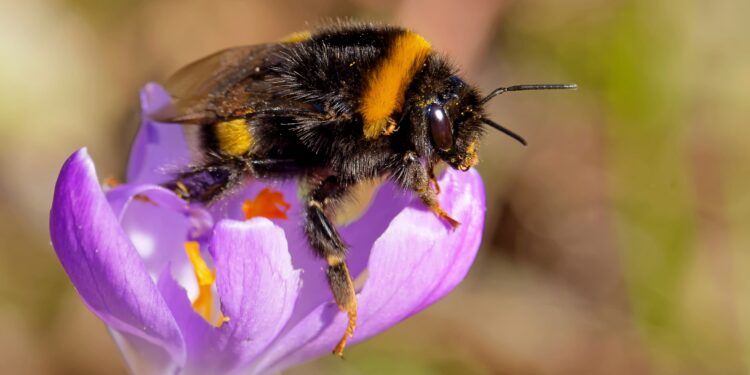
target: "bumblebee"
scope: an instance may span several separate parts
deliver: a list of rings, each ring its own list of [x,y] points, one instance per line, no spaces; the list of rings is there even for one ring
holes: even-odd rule
[[[342,356],[347,339],[354,334],[357,312],[355,289],[346,262],[347,246],[332,223],[338,207],[358,183],[386,176],[403,189],[413,192],[436,215],[454,228],[459,225],[437,202],[438,187],[434,169],[441,161],[463,172],[476,165],[479,140],[488,125],[525,144],[523,138],[487,118],[483,106],[493,97],[507,91],[576,88],[571,84],[521,85],[496,89],[485,96],[458,76],[456,70],[419,34],[402,28],[369,24],[339,23],[308,32],[296,33],[280,42],[226,49],[197,61],[179,70],[165,85],[173,103],[152,117],[161,122],[184,124],[200,155],[192,166],[179,173],[165,185],[187,201],[209,204],[249,178],[268,179],[300,178],[311,187],[305,197],[304,231],[313,250],[327,265],[326,276],[336,304],[348,317],[348,327],[333,353]]]

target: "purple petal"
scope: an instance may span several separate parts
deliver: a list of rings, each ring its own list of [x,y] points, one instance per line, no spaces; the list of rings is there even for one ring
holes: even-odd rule
[[[165,106],[169,105],[171,100],[169,95],[160,85],[153,83],[149,83],[141,90],[141,102],[143,117],[143,123],[136,136],[131,152],[128,168],[127,179],[128,183],[149,183],[156,184],[165,182],[171,179],[170,175],[178,171],[190,162],[189,148],[183,133],[183,126],[156,122],[149,119],[150,115],[158,111]]]
[[[136,196],[140,195],[147,196],[151,201],[159,206],[167,208],[174,211],[187,213],[189,208],[186,202],[178,197],[169,190],[157,185],[143,184],[124,184],[111,189],[106,192],[107,199],[114,213],[120,220],[130,204],[134,201]]]
[[[85,149],[81,149],[72,155],[63,166],[57,182],[50,217],[50,229],[53,246],[65,270],[84,301],[93,312],[109,326],[123,334],[139,351],[154,353],[153,357],[167,362],[157,365],[164,368],[182,364],[186,358],[182,336],[166,304],[149,275],[136,250],[125,234],[99,186],[94,166]]]
[[[359,295],[358,324],[352,343],[371,337],[424,308],[446,294],[463,279],[478,250],[484,221],[485,205],[483,187],[478,173],[473,170],[465,173],[448,170],[439,182],[444,191],[440,196],[441,205],[463,224],[453,232],[432,213],[426,210],[420,202],[414,202],[391,221],[387,229],[374,244],[368,264],[369,277]],[[255,370],[263,372],[270,370],[279,371],[296,363],[330,352],[341,337],[346,325],[346,316],[331,302],[320,305],[281,338],[264,357]]]
[[[107,192],[108,201],[120,221],[122,227],[137,250],[151,276],[154,281],[169,264],[182,270],[188,270],[189,266],[184,251],[184,243],[187,239],[190,223],[187,217],[189,213],[189,206],[172,192],[155,185],[125,184]],[[134,199],[136,195],[146,196],[150,201],[146,202]],[[176,263],[177,258],[184,262]]]
[[[173,315],[184,335],[187,354],[185,369],[188,373],[201,373],[207,371],[210,366],[216,366],[210,357],[207,365],[200,362],[206,358],[216,354],[212,347],[217,340],[216,328],[208,324],[193,308],[186,291],[172,276],[168,267],[161,274],[158,280],[158,287],[171,310]]]
[[[203,373],[225,373],[246,367],[274,340],[286,323],[293,309],[300,284],[300,271],[293,269],[283,231],[268,220],[260,218],[247,222],[225,220],[218,223],[211,244],[211,251],[217,271],[216,288],[221,301],[222,311],[230,320],[217,329],[209,325],[192,309],[185,293],[170,277],[161,277],[159,284],[185,335],[188,351],[188,368]]]
[[[253,182],[242,193],[224,203],[228,213],[223,214],[238,220],[242,218],[241,205],[242,200],[255,197],[263,188],[270,187],[283,193],[284,197],[291,205],[287,220],[274,220],[276,224],[284,230],[287,240],[291,245],[289,250],[292,256],[292,263],[296,269],[302,269],[302,288],[289,324],[293,326],[321,304],[333,300],[325,275],[325,261],[316,256],[302,230],[304,225],[302,207],[298,198],[298,182]],[[391,184],[384,184],[377,193],[370,206],[375,208],[366,211],[361,218],[339,229],[343,239],[352,246],[346,261],[351,273],[355,279],[366,267],[374,241],[385,231],[391,220],[413,199]]]

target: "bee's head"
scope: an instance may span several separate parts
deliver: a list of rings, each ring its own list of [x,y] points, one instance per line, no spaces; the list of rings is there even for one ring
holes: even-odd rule
[[[433,92],[432,96],[427,99],[422,107],[424,129],[434,154],[454,168],[465,171],[478,163],[477,153],[479,140],[484,132],[484,127],[481,119],[484,115],[481,103],[481,98],[476,90],[455,76],[451,76],[441,90]]]
[[[486,96],[480,96],[477,90],[452,74],[448,79],[443,81],[440,90],[433,91],[419,107],[421,111],[417,116],[422,116],[421,121],[424,125],[422,128],[430,143],[431,154],[435,155],[455,169],[466,171],[479,162],[477,154],[479,140],[487,125],[504,133],[526,146],[526,141],[520,136],[506,128],[487,118],[484,112],[484,104],[497,95],[507,91],[535,90],[548,89],[572,89],[577,87],[573,84],[520,85],[496,89]]]

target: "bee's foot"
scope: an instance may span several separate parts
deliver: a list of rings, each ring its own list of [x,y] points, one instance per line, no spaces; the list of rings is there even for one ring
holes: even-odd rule
[[[454,219],[446,212],[440,207],[436,207],[432,208],[432,210],[438,217],[446,222],[451,226],[453,230],[455,230],[460,226],[460,222]]]

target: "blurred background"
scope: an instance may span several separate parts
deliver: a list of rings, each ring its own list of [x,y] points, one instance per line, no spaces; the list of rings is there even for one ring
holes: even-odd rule
[[[123,177],[130,143],[138,125],[138,89],[148,81],[162,81],[183,64],[225,47],[271,41],[335,16],[400,24],[418,31],[462,68],[464,77],[486,91],[502,85],[574,81],[581,88],[574,92],[531,92],[507,94],[492,101],[488,109],[494,119],[525,136],[531,145],[525,148],[498,133],[490,133],[482,144],[480,169],[488,189],[488,212],[482,250],[466,281],[447,298],[382,335],[349,350],[346,362],[329,356],[288,372],[294,374],[334,373],[355,374],[745,374],[750,372],[750,227],[750,93],[749,2],[741,0],[710,1],[498,0],[445,1],[411,0],[281,0],[272,1],[118,0],[0,0],[0,367],[5,374],[118,374],[127,371],[103,324],[83,306],[54,255],[48,236],[48,213],[57,172],[69,153],[87,145],[101,177]]]

